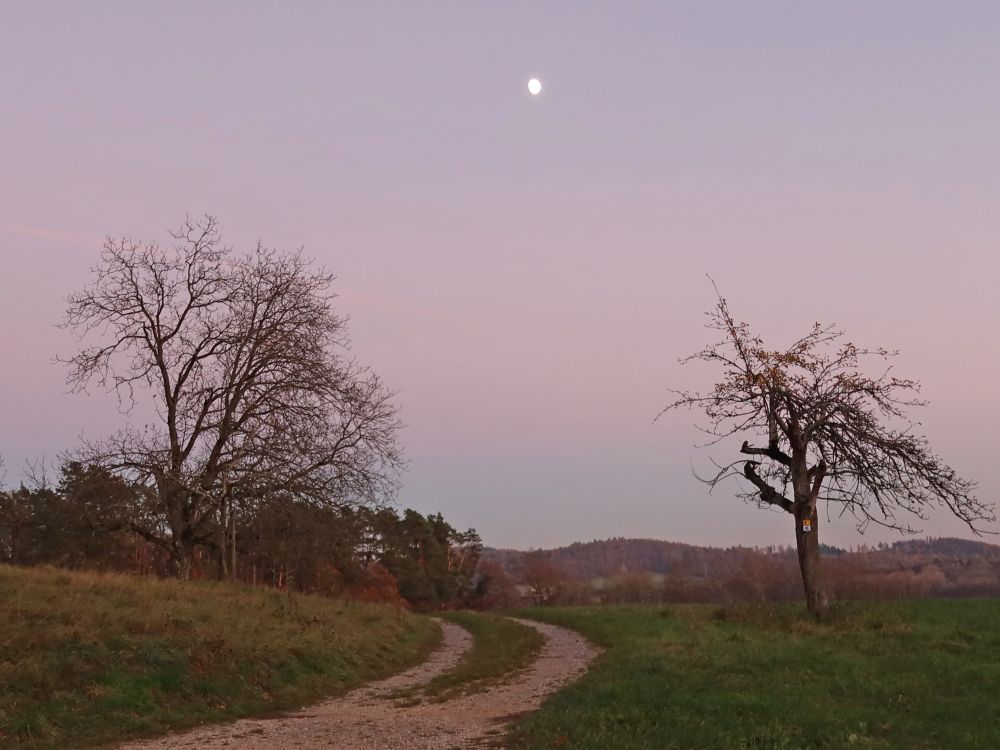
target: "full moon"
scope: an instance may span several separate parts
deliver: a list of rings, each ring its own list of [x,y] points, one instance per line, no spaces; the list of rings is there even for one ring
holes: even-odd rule
[[[539,79],[535,78],[531,78],[528,83],[528,90],[531,95],[536,96],[540,93],[542,89],[542,85]]]

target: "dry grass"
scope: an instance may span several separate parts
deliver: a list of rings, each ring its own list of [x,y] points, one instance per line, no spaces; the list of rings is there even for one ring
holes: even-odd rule
[[[65,572],[49,568],[23,569],[0,566],[0,742],[2,746],[32,748],[93,746],[206,722],[299,706],[420,662],[438,641],[439,632],[429,620],[385,605],[362,604],[213,582],[180,582],[124,576]]]

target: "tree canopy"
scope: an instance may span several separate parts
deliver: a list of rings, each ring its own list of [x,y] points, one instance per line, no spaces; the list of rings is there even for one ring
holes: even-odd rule
[[[236,518],[240,510],[283,493],[318,506],[380,501],[392,494],[401,457],[396,438],[399,424],[391,393],[372,370],[359,365],[348,353],[347,321],[333,310],[332,275],[308,261],[300,251],[280,252],[262,246],[242,255],[222,243],[216,219],[208,216],[173,233],[173,246],[108,238],[89,286],[69,296],[65,324],[88,344],[66,360],[69,384],[80,390],[95,383],[115,392],[127,410],[133,411],[140,393],[153,397],[157,419],[144,425],[129,424],[107,438],[86,443],[73,457],[149,487],[154,496],[152,525],[132,518],[130,528],[169,550],[181,578],[188,575],[194,548],[202,544],[215,549],[224,568],[232,558]]]
[[[996,520],[993,506],[976,498],[974,483],[961,477],[933,452],[908,412],[921,405],[918,381],[896,376],[889,364],[897,352],[857,347],[834,326],[815,323],[805,335],[784,349],[771,349],[747,324],[734,318],[721,295],[706,325],[721,338],[681,362],[702,361],[720,370],[719,379],[709,391],[679,391],[661,414],[683,407],[699,409],[707,419],[702,427],[711,446],[729,439],[742,440],[739,460],[715,463],[716,471],[704,480],[712,487],[733,476],[742,481],[741,496],[762,506],[779,508],[794,516],[800,562],[809,608],[820,611],[826,600],[819,579],[818,502],[826,502],[829,514],[851,513],[862,531],[870,522],[907,532],[915,531],[909,521],[926,518],[929,508],[941,505],[977,532]]]

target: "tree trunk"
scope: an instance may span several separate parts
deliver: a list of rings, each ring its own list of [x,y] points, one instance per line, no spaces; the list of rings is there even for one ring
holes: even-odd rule
[[[230,501],[229,520],[229,552],[230,556],[229,563],[229,580],[236,580],[237,564],[236,530],[235,519],[235,510],[232,501]]]
[[[178,533],[174,532],[169,546],[170,554],[170,564],[176,577],[180,580],[190,580],[195,560],[195,543],[192,535],[188,533]]]
[[[236,562],[237,558],[235,518],[233,501],[223,499],[220,503],[217,513],[216,544],[218,555],[218,576],[220,580],[235,580],[236,574]]]
[[[224,499],[220,504],[217,513],[216,541],[218,557],[217,561],[218,565],[218,576],[219,580],[228,580],[230,576],[228,549],[227,551],[229,537],[227,523],[227,517]]]
[[[810,613],[819,616],[829,609],[829,597],[823,585],[820,567],[820,554],[818,534],[818,515],[815,509],[810,512],[807,503],[798,504],[801,509],[795,512],[795,528],[797,552],[807,607]],[[807,522],[809,530],[805,530]]]
[[[176,577],[180,580],[190,580],[194,559],[193,548],[189,548],[183,545],[177,545],[173,548],[171,561]]]

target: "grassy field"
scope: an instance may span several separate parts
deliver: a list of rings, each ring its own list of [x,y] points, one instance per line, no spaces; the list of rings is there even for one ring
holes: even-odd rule
[[[299,706],[422,661],[439,640],[439,631],[431,621],[387,606],[358,604],[227,584],[189,583],[0,566],[0,746],[24,748],[88,747],[205,722]]]
[[[513,731],[513,747],[522,750],[561,747],[599,750],[654,749],[782,750],[855,748],[948,750],[1000,748],[1000,600],[966,599],[843,605],[824,624],[808,618],[798,605],[745,608],[703,606],[571,608],[523,611],[526,616],[576,629],[606,650],[585,677],[549,700],[538,713],[522,720]]]

